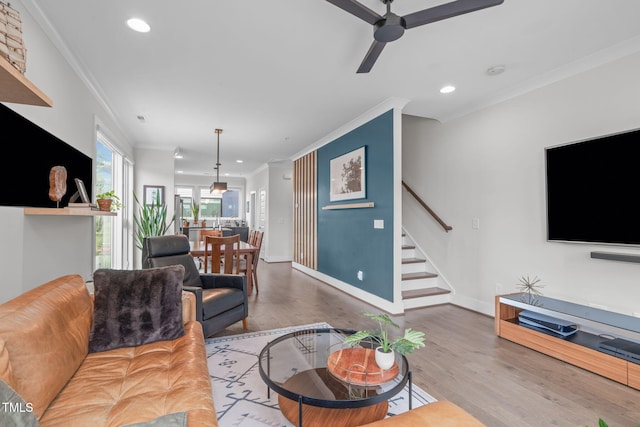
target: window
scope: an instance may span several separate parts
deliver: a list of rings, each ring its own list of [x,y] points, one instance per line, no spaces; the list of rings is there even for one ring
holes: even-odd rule
[[[97,216],[95,222],[95,268],[128,268],[133,265],[131,229],[132,198],[127,195],[132,194],[131,185],[132,164],[126,158],[109,140],[105,134],[98,129],[96,135],[96,162],[94,194],[112,190],[118,195],[123,206],[116,217]]]
[[[239,191],[234,190],[230,190],[223,193],[222,198],[222,217],[240,217],[239,212]]]
[[[203,219],[212,218],[217,218],[221,216],[222,210],[222,199],[219,195],[215,196],[211,194],[209,188],[200,188],[200,215]]]

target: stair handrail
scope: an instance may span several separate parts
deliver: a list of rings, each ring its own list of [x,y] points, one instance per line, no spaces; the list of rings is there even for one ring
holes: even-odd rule
[[[447,232],[453,229],[452,227],[445,223],[426,203],[422,198],[415,193],[403,179],[402,181],[402,185],[416,200],[443,228]]]

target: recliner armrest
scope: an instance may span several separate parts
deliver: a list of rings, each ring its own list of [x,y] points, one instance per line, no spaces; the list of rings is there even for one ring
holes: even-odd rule
[[[195,294],[195,311],[196,319],[199,323],[203,321],[203,309],[202,304],[203,300],[202,293],[202,288],[198,287],[187,286],[183,286],[183,290]]]
[[[246,296],[247,294],[247,289],[246,276],[242,275],[208,273],[206,274],[200,274],[202,284],[204,289],[221,288],[225,287],[241,289]]]

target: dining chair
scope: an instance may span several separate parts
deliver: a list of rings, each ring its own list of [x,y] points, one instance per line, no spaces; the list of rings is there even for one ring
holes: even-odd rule
[[[211,273],[237,274],[242,272],[237,264],[240,257],[240,234],[230,236],[205,236],[204,260],[205,262],[205,273],[209,272],[207,267],[211,267]],[[210,257],[210,263],[208,261]]]
[[[205,242],[205,236],[222,236],[223,234],[222,230],[214,229],[209,230],[198,230],[197,240],[198,246],[202,246]],[[204,267],[204,258],[205,257],[201,256],[197,258],[199,266],[199,270],[202,270]]]
[[[254,230],[250,232],[249,243],[253,246],[257,247],[252,259],[252,285],[255,286],[256,293],[259,293],[259,290],[257,276],[257,268],[259,261],[264,232],[259,230]],[[240,264],[240,271],[246,273],[247,269],[246,262],[246,257],[242,257]]]

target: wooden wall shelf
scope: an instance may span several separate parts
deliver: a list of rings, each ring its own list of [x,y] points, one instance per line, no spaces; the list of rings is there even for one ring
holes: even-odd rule
[[[0,56],[0,101],[5,102],[52,107],[53,101],[30,81],[12,65],[4,57]]]
[[[338,204],[323,206],[322,209],[325,210],[336,210],[343,209],[366,208],[371,208],[375,207],[374,202],[363,202],[359,203]]]
[[[24,215],[37,215],[60,216],[115,216],[118,214],[115,212],[109,212],[96,210],[84,209],[55,208],[54,208],[24,208]]]

